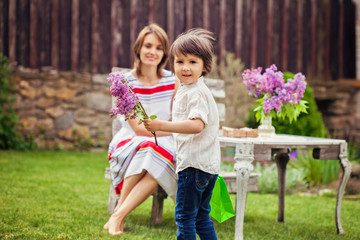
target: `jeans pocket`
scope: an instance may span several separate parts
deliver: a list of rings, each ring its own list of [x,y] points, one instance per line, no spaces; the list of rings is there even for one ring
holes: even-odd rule
[[[195,181],[198,188],[203,189],[207,187],[213,175],[202,171],[200,170],[196,170],[195,177]]]

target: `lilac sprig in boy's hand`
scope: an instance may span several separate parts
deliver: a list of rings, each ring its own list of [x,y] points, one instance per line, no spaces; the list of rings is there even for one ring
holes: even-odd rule
[[[124,115],[126,119],[133,119],[137,117],[140,119],[139,123],[143,122],[147,118],[154,119],[157,117],[154,115],[148,116],[145,110],[135,92],[133,91],[131,83],[127,80],[122,72],[116,71],[118,72],[113,72],[108,75],[110,75],[108,79],[109,82],[112,83],[110,90],[112,96],[116,97],[116,106],[110,110],[110,116],[112,117],[118,114]],[[156,145],[158,145],[157,142],[155,131],[151,131],[154,137]]]

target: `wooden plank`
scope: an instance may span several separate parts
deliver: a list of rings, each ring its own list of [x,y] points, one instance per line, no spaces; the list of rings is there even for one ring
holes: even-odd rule
[[[237,58],[241,58],[241,56],[242,50],[241,52],[242,37],[243,29],[242,29],[243,5],[243,0],[236,0],[235,10],[236,8],[235,17],[235,55]],[[273,0],[269,0],[271,1]]]
[[[225,20],[225,46],[224,51],[226,51],[226,53],[235,53],[235,37],[236,31],[235,26],[235,22],[234,20],[236,16],[236,10],[235,6],[236,4],[236,0],[227,0],[225,5],[226,9]]]
[[[29,67],[29,20],[30,8],[30,4],[29,0],[24,0],[26,1],[19,1],[18,0],[16,8],[17,20],[16,26],[17,24],[16,45],[16,61],[20,64],[25,67]]]
[[[329,76],[329,80],[333,81],[331,80],[339,79],[339,74],[340,56],[339,52],[340,50],[340,37],[341,39],[340,33],[341,29],[340,28],[341,3],[343,1],[332,1],[328,4],[330,4],[330,15],[330,33],[329,31],[330,50],[328,54],[329,56],[329,63],[327,67],[328,68]]]
[[[137,7],[136,11],[137,19],[137,31],[136,35],[147,25],[149,24],[149,20],[148,16],[149,12],[149,0],[137,0]],[[139,7],[140,6],[142,7]]]
[[[202,8],[203,4],[203,0],[193,0],[192,15],[192,27],[195,28],[203,28],[203,12],[204,10]]]
[[[343,52],[344,46],[343,48],[344,40],[344,5],[343,1],[340,1],[339,18],[339,60],[338,71],[339,73],[338,78],[341,79],[343,78]]]
[[[251,59],[250,66],[253,68],[255,68],[257,63],[257,14],[258,0],[253,0],[252,2],[251,21],[252,25],[251,30]]]
[[[242,8],[243,8],[243,12],[242,23],[243,28],[241,37],[242,39],[241,43],[241,47],[242,51],[240,57],[244,63],[246,67],[250,67],[251,55],[251,28],[252,22],[248,20],[251,19],[251,15],[252,11],[251,10],[251,0],[244,0]]]
[[[311,44],[311,74],[312,76],[316,76],[317,70],[317,58],[316,60],[317,52],[317,3],[316,5],[317,0],[311,0]]]
[[[322,1],[317,1],[317,16],[318,20],[317,25],[318,23],[317,38],[316,37],[317,45],[317,54],[316,58],[317,62],[317,76],[321,77],[322,79],[320,80],[325,80],[325,59],[327,46],[326,33],[326,14],[327,8],[326,3],[330,0],[326,0]]]
[[[311,41],[312,37],[311,34],[302,34],[302,41],[303,45],[302,56],[302,67],[301,71],[306,75],[311,74],[311,57],[312,59],[311,52]],[[312,28],[311,23],[311,0],[305,0],[305,1],[303,9],[303,13],[302,26],[303,32],[306,32],[311,33]]]
[[[271,159],[272,153],[271,148],[267,147],[263,145],[254,145],[254,157],[256,161],[270,161]]]
[[[59,17],[59,69],[62,70],[70,70],[71,68],[71,34],[70,36],[71,30],[71,0],[62,0],[60,1],[59,2],[59,10],[60,8]]]
[[[220,52],[219,48],[220,42],[219,43],[220,37],[220,33],[219,35],[220,27],[220,23],[218,15],[219,17],[220,15],[220,4],[219,0],[209,0],[209,5],[211,6],[209,10],[210,17],[209,26],[209,30],[214,33],[216,41],[216,43],[214,46],[214,53],[216,56],[220,56]],[[216,16],[218,17],[213,17]]]
[[[133,47],[137,37],[137,10],[136,12],[137,6],[137,0],[133,0],[130,4],[130,42],[130,46]],[[130,47],[129,56],[130,54],[130,62],[133,63],[134,61],[133,51]]]
[[[99,36],[98,57],[99,61],[98,62],[98,73],[108,73],[111,71],[110,62],[110,54],[111,32],[111,0],[102,0],[100,4],[99,10],[98,31]]]
[[[170,44],[175,40],[175,28],[177,25],[177,23],[175,27],[175,18],[176,10],[180,8],[176,7],[176,9],[174,4],[179,3],[179,1],[171,0],[168,1],[167,10],[167,28],[166,28]],[[183,23],[183,21],[178,21],[179,24]],[[181,9],[180,10],[181,12]]]
[[[51,35],[49,34],[51,31],[51,1],[45,0],[38,0],[38,6],[41,6],[39,10],[38,11],[38,33],[37,31],[38,37],[37,43],[38,45],[38,61],[39,61],[38,65],[41,66],[51,66]]]
[[[187,30],[193,27],[192,23],[193,25],[192,19],[193,21],[193,1],[191,0],[186,0],[186,30]]]
[[[29,64],[30,68],[36,68],[37,66],[37,20],[37,0],[30,0],[30,55]]]
[[[131,25],[130,20],[129,22],[131,12],[130,9],[130,2],[126,0],[121,0],[119,8],[117,10],[117,17],[118,15],[117,24],[117,30],[119,34],[118,39],[119,37],[119,46],[117,52],[117,58],[118,66],[125,67],[133,67],[133,63],[130,59],[133,54],[133,45],[130,45],[130,34]]]
[[[287,21],[286,25],[287,27],[286,33],[287,31],[286,41],[287,39],[287,47],[286,58],[287,56],[286,64],[286,68],[282,69],[284,71],[296,72],[297,62],[297,52],[298,40],[297,36],[298,18],[297,20],[298,13],[298,9],[297,9],[299,0],[292,0],[288,2],[287,19],[286,17]]]
[[[227,12],[226,6],[226,2],[224,1],[220,1],[219,15],[220,17],[219,22],[219,38],[218,42],[219,44],[217,56],[219,57],[219,63],[220,65],[225,63],[224,54],[225,50],[226,50],[225,46],[226,42],[226,10]]]
[[[281,0],[273,0],[273,4],[272,13],[273,17],[272,19],[273,25],[272,23],[273,28],[272,39],[272,64],[275,64],[279,69],[281,66],[281,61],[282,53],[281,55],[282,37],[281,39],[283,29],[281,24],[282,20],[282,14],[278,14],[281,12]]]
[[[331,18],[330,20],[331,14],[331,4],[329,0],[326,0],[325,3],[325,45],[324,64],[324,68],[325,80],[329,81],[331,77],[330,74],[330,50],[331,52],[330,45],[330,37]]]
[[[297,72],[301,72],[302,71],[303,47],[303,40],[302,35],[304,35],[303,28],[303,12],[304,12],[303,8],[304,4],[304,0],[298,0],[297,9],[297,29],[296,36],[298,43],[297,42],[296,57],[296,70]]]
[[[5,30],[6,27],[8,22],[8,18],[7,14],[8,14],[7,8],[8,10],[7,2],[5,1],[0,1],[0,52],[4,53],[4,55],[8,55],[7,51],[6,53],[5,50],[5,42],[6,44],[8,38],[6,37]]]
[[[16,1],[10,1],[9,4],[9,54],[8,59],[10,63],[16,61],[16,18]]]
[[[79,0],[72,0],[72,16],[71,21],[72,19],[71,26],[71,70],[76,71],[78,71],[79,53]]]
[[[313,157],[316,159],[332,160],[336,160],[339,159],[340,150],[340,146],[332,146],[334,147],[320,148],[314,148],[313,151]]]
[[[255,64],[256,68],[257,66],[268,67],[266,64],[267,42],[267,34],[266,30],[267,22],[267,7],[268,1],[266,0],[257,0],[256,21],[256,52],[256,60]]]
[[[209,30],[210,28],[210,5],[209,0],[204,0],[203,3],[202,10],[203,8],[203,28]]]
[[[79,9],[81,9],[81,11],[79,11],[79,42],[78,53],[79,57],[78,64],[78,68],[80,72],[91,72],[92,70],[91,62],[92,50],[91,52],[92,44],[92,38],[91,31],[92,11],[92,7],[91,3],[87,0],[80,0],[79,3]]]
[[[344,35],[343,33],[344,39],[344,50],[343,57],[344,61],[343,68],[343,78],[351,78],[355,79],[357,77],[356,72],[357,72],[356,65],[356,34],[353,29],[356,29],[356,9],[360,9],[360,5],[355,3],[354,1],[344,1],[344,13],[346,13],[344,16]]]
[[[149,0],[149,10],[148,19],[149,23],[155,23],[155,0]]]
[[[266,30],[267,38],[266,36],[267,41],[266,46],[266,66],[270,66],[272,63],[272,48],[273,24],[273,3],[274,5],[273,0],[268,0],[267,11],[267,19]]]
[[[231,194],[237,193],[236,192],[237,189],[236,172],[220,172],[220,174],[218,175],[222,176],[226,184],[228,192]],[[258,178],[261,177],[261,174],[257,173],[250,173],[247,189],[248,192],[254,192],[258,191]]]
[[[92,68],[91,68],[93,73],[97,73],[98,71],[98,58],[99,56],[98,51],[98,47],[100,43],[100,38],[98,28],[99,28],[98,24],[99,26],[98,20],[99,22],[99,0],[93,0],[92,3],[92,18],[91,31],[92,35],[91,36],[92,42],[91,53],[92,51],[91,60],[92,64]]]
[[[282,39],[281,56],[281,69],[282,71],[286,71],[288,66],[287,67],[288,61],[288,14],[289,4],[289,0],[284,0],[283,4],[282,13],[282,33],[281,37]]]
[[[120,40],[121,39],[117,38],[119,34],[117,26],[118,17],[117,15],[117,11],[119,3],[118,0],[112,0],[111,3],[111,44],[110,49],[111,47],[110,56],[110,68],[118,66],[117,63],[117,59],[116,55]]]
[[[53,68],[58,69],[59,65],[59,0],[52,0],[52,4],[51,17],[52,15],[51,24],[52,24],[51,31],[52,36],[51,41],[52,41],[51,46],[51,64]]]
[[[166,0],[155,0],[154,15],[154,20],[153,22],[158,24],[160,26],[165,30],[167,29],[167,17],[168,19],[167,13],[167,9],[168,1]]]
[[[173,9],[168,14],[173,14],[173,18],[172,16],[170,20],[169,18],[170,16],[168,15],[168,29],[170,29],[171,33],[174,36],[169,37],[170,43],[171,43],[175,40],[177,36],[186,30],[186,10],[185,1],[176,1],[172,3],[172,5]],[[169,20],[173,21],[174,26],[169,26],[170,22]]]

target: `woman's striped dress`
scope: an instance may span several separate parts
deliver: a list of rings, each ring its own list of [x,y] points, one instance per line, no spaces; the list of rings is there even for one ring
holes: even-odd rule
[[[116,133],[109,146],[109,160],[112,179],[116,192],[119,196],[124,178],[133,175],[141,173],[144,168],[147,171],[155,178],[158,183],[174,201],[176,199],[177,179],[175,171],[175,148],[172,136],[161,137],[157,137],[158,145],[157,147],[153,137],[137,136],[123,116],[120,116],[122,126],[119,132]],[[171,116],[171,103],[174,92],[175,84],[175,77],[168,71],[164,69],[164,77],[155,86],[144,86],[129,72],[124,75],[133,86],[133,90],[138,96],[148,115],[155,115],[161,120],[170,120]]]

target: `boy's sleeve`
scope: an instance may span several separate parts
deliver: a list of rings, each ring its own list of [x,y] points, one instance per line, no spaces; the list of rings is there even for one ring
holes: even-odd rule
[[[189,111],[188,119],[200,119],[204,122],[205,126],[205,128],[208,124],[209,107],[207,102],[205,96],[201,94],[198,92],[192,96],[188,103],[188,107]]]

